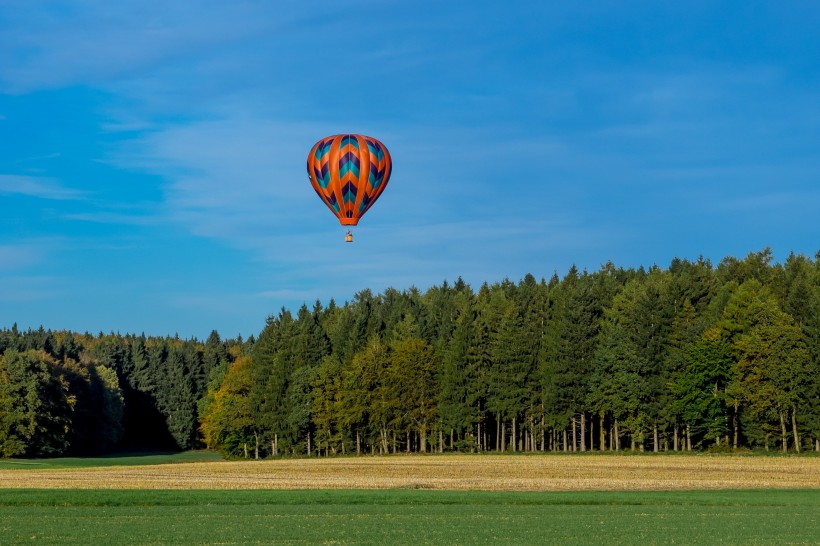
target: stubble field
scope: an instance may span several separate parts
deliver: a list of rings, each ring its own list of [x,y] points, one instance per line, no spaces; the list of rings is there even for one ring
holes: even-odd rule
[[[820,488],[820,457],[775,457],[708,455],[591,455],[548,455],[544,456],[462,455],[408,456],[293,459],[254,461],[206,461],[162,464],[61,468],[38,468],[35,464],[14,466],[9,464],[0,466],[0,488],[118,489],[406,489],[516,491],[572,491],[615,490],[624,491],[721,489]]]

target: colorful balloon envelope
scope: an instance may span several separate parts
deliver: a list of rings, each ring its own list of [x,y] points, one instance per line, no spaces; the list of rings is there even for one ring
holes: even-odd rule
[[[372,206],[386,187],[392,171],[391,157],[386,147],[378,139],[356,134],[343,134],[323,138],[314,145],[307,158],[307,169],[312,187],[343,226],[356,226],[359,220]]]

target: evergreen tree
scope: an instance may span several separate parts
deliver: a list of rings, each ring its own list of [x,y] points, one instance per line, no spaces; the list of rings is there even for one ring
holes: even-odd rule
[[[500,424],[498,416],[488,414],[487,402],[491,379],[492,356],[491,349],[492,340],[496,337],[500,318],[500,305],[504,300],[503,292],[497,290],[492,292],[486,282],[476,295],[474,304],[475,316],[472,334],[472,344],[469,348],[467,358],[467,369],[468,385],[467,402],[472,409],[474,430],[470,432],[474,444],[479,450],[492,449],[488,442],[491,434],[495,434],[495,448],[499,448],[501,443]]]
[[[252,395],[252,404],[255,422],[262,432],[262,442],[270,447],[270,454],[275,455],[298,450],[300,441],[298,432],[289,427],[289,409],[287,395],[289,382],[294,366],[293,352],[296,329],[295,321],[288,310],[282,309],[277,317],[270,317],[251,354],[254,374],[254,387]]]
[[[441,349],[441,363],[437,372],[438,394],[437,409],[441,430],[449,436],[449,448],[462,449],[472,447],[464,444],[465,435],[477,420],[477,416],[470,402],[470,391],[468,361],[470,350],[473,343],[473,326],[474,318],[471,295],[466,292],[458,292],[454,298],[457,311],[457,316],[454,330],[449,342]]]
[[[10,350],[0,357],[0,454],[5,457],[22,456],[32,457],[64,455],[69,447],[67,433],[70,428],[71,401],[61,381],[53,358],[43,350],[30,349],[23,352]]]
[[[186,359],[186,352],[182,346],[171,346],[165,366],[163,381],[158,392],[157,400],[159,409],[166,418],[168,430],[175,443],[175,449],[190,449],[196,446],[197,422],[195,384],[190,357]]]
[[[529,395],[527,390],[529,376],[532,371],[532,360],[525,350],[527,345],[524,338],[523,320],[514,303],[505,297],[498,304],[500,313],[498,330],[490,337],[490,356],[491,364],[488,370],[487,393],[487,409],[498,417],[501,440],[500,450],[505,450],[509,444],[512,451],[517,451],[521,417]]]
[[[729,435],[729,401],[726,391],[731,375],[732,366],[735,359],[732,347],[728,342],[723,331],[715,326],[704,332],[696,341],[689,345],[685,351],[683,367],[673,373],[670,384],[670,389],[673,395],[670,404],[674,407],[673,411],[685,425],[686,449],[699,445],[701,441],[719,444],[722,438]]]

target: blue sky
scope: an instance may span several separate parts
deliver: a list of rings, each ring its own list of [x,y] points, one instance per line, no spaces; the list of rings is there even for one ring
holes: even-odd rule
[[[488,2],[392,1],[199,1],[5,0],[0,7],[0,325],[206,338],[213,328],[224,337],[258,335],[268,315],[318,300],[350,301],[360,289],[426,287],[462,276],[469,284],[565,273],[572,264],[594,271],[609,259],[621,266],[668,265],[672,257],[722,259],[771,246],[778,262],[793,252],[813,255],[820,247],[820,10],[817,2],[695,1]],[[357,227],[355,244],[342,243],[344,230],[312,191],[304,171],[307,152],[320,137],[348,132],[372,135],[388,146],[395,164],[389,187]]]

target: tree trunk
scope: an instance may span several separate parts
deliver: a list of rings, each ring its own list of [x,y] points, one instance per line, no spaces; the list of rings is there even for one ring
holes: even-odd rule
[[[517,452],[517,443],[518,445],[517,438],[517,418],[514,416],[512,420],[512,435],[511,440],[512,446],[512,450],[514,453]]]
[[[577,448],[576,422],[575,416],[573,414],[572,421],[572,451],[575,452]]]
[[[427,433],[426,426],[422,426],[419,432],[419,436],[420,448],[421,453],[427,453]]]
[[[357,456],[361,455],[361,445],[360,432],[357,427],[356,432],[356,452]]]
[[[690,426],[687,422],[686,427],[686,451],[691,451],[692,449],[691,440],[690,427]]]
[[[259,436],[257,432],[254,432],[255,443],[254,450],[255,460],[259,460]]]
[[[605,414],[603,410],[601,410],[599,418],[599,451],[606,451],[606,439],[605,418]]]
[[[734,405],[733,420],[733,448],[737,450],[738,444],[738,438],[739,434],[738,427],[738,402],[736,401]]]
[[[787,431],[785,421],[785,417],[783,411],[779,412],[781,427],[781,434],[782,452],[785,453],[788,451],[787,443],[788,439]]]
[[[793,434],[796,452],[800,454],[800,441],[797,423],[796,416],[796,407],[792,407],[792,422]]]
[[[586,452],[586,417],[585,412],[581,412],[580,419],[580,452]]]
[[[531,427],[529,422],[522,422],[523,429],[522,430],[522,451],[526,452],[531,450],[530,445],[531,447]]]
[[[659,442],[658,427],[656,422],[654,425],[654,437],[653,452],[657,453],[659,450]]]
[[[679,430],[678,423],[676,422],[674,423],[673,434],[673,449],[676,453],[678,450],[678,438]]]
[[[497,414],[496,417],[496,451],[502,451],[502,446],[503,426],[501,422],[500,414]]]
[[[615,449],[616,451],[620,451],[620,436],[617,419],[614,419],[613,427],[614,437]]]
[[[530,433],[530,451],[535,452],[539,451],[539,425],[538,425],[535,417],[531,417],[529,425]]]
[[[500,429],[500,434],[501,442],[500,451],[502,452],[506,452],[506,429],[505,424],[502,420],[501,422]]]
[[[563,448],[564,452],[568,452],[568,443],[567,430],[566,427],[563,431]]]
[[[529,418],[529,439],[530,437],[529,446],[529,451],[536,451],[536,440],[534,419],[531,415]]]
[[[594,439],[595,435],[594,426],[594,418],[591,413],[588,423],[589,423],[588,431],[589,429],[589,439],[588,437],[589,442],[587,447],[589,451],[594,451]]]
[[[311,455],[311,438],[310,433],[311,432],[307,431],[307,456],[310,457]]]
[[[243,443],[244,458],[247,459],[248,459],[249,455],[248,450],[248,446],[246,441],[245,443]]]

